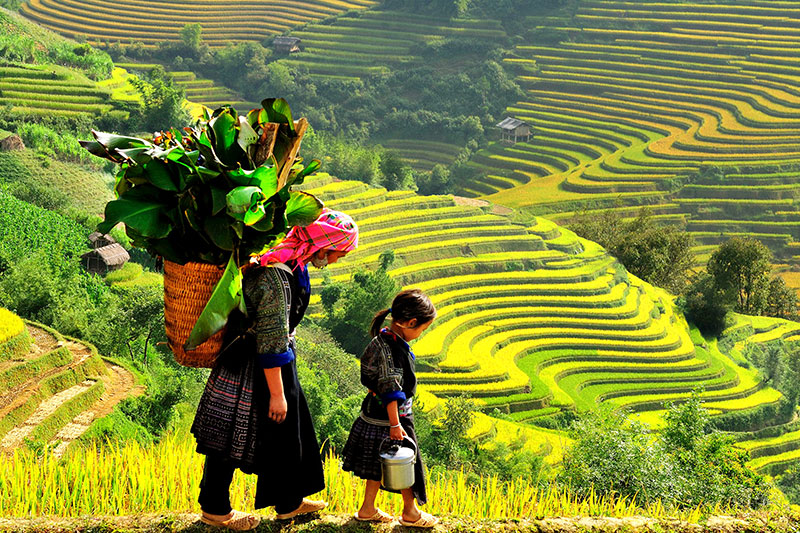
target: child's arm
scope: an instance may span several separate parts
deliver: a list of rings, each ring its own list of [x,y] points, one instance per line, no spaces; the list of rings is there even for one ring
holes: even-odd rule
[[[392,401],[387,406],[387,411],[390,424],[390,431],[389,435],[390,439],[399,441],[403,439],[406,433],[400,424],[398,405],[398,401]]]

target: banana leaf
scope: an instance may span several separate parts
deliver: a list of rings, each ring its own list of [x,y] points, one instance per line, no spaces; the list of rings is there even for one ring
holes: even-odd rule
[[[213,291],[208,303],[205,307],[192,330],[184,346],[184,350],[189,351],[195,349],[224,327],[227,323],[229,315],[234,309],[239,308],[241,312],[246,314],[242,290],[242,282],[243,278],[241,270],[237,266],[232,253],[222,277]]]

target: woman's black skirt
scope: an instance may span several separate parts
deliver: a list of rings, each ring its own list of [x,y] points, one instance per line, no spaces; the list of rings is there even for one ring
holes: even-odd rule
[[[258,474],[255,507],[260,508],[311,495],[324,489],[324,476],[318,443],[305,396],[298,380],[295,361],[280,367],[288,409],[285,421],[279,425],[268,418],[270,395],[263,369],[258,366],[246,342],[241,342],[243,350],[233,349],[225,353],[212,371],[201,399],[191,430],[196,439],[198,453],[216,456],[230,461],[245,473]]]
[[[381,443],[389,436],[389,427],[371,424],[358,416],[353,425],[343,451],[343,470],[352,472],[357,476],[363,479],[377,481],[382,481],[381,463],[379,456]],[[412,488],[417,502],[421,505],[425,504],[427,500],[424,465],[418,448],[414,469],[415,475],[415,482]],[[411,439],[417,444],[417,438],[415,433],[413,416],[399,418],[401,425]],[[398,492],[382,486],[383,490],[397,493]]]

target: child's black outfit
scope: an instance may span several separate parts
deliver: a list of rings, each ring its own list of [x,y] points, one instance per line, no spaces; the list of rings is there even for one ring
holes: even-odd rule
[[[411,439],[417,444],[412,409],[412,399],[416,391],[415,361],[413,352],[405,341],[390,330],[384,329],[367,346],[361,359],[361,381],[369,390],[362,404],[361,413],[354,423],[343,451],[343,470],[352,472],[362,479],[381,481],[381,465],[378,452],[381,444],[389,436],[390,424],[386,405],[397,400],[401,426]],[[424,467],[418,449],[415,467],[415,482],[412,488],[417,502],[421,505],[427,502]]]

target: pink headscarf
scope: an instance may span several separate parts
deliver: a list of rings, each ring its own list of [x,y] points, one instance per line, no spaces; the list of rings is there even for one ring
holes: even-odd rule
[[[325,208],[316,221],[305,227],[294,226],[282,242],[262,255],[259,260],[262,266],[294,260],[300,268],[320,249],[333,250],[348,252],[357,248],[358,242],[358,230],[357,226],[350,216],[342,212],[330,210]]]

